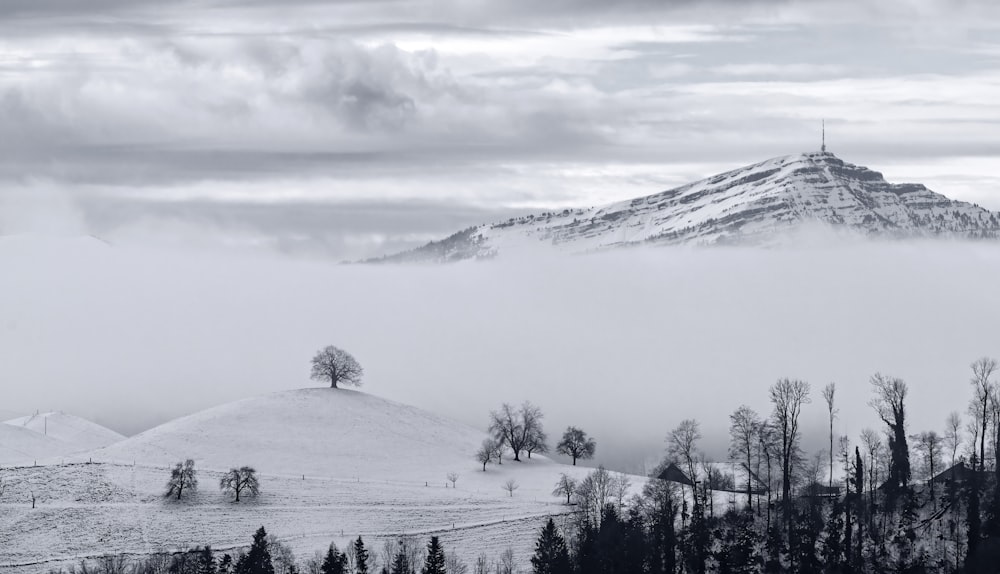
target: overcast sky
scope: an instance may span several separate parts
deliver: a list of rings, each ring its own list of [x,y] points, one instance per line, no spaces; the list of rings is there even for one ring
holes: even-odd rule
[[[235,0],[6,0],[0,3],[0,231],[83,231],[122,241],[139,236],[167,241],[210,242],[353,259],[409,247],[469,225],[540,208],[593,205],[654,192],[748,163],[818,148],[820,119],[827,118],[829,148],[846,160],[883,171],[891,181],[918,181],[950,196],[1000,210],[1000,137],[1000,10],[992,0],[607,1]]]

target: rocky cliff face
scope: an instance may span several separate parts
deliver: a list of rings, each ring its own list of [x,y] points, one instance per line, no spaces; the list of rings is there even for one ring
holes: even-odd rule
[[[811,224],[846,229],[866,235],[900,237],[942,236],[968,238],[1000,238],[1000,215],[975,205],[949,199],[918,184],[890,184],[878,172],[848,163],[825,151],[776,158],[660,193],[602,207],[545,213],[469,228],[438,242],[382,259],[388,261],[443,261],[490,257],[513,250],[550,248],[576,253],[643,244],[758,244],[771,242],[793,228]]]

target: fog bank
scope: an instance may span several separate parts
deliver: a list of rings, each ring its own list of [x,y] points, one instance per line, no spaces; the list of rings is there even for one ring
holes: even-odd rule
[[[665,433],[685,417],[702,420],[708,454],[724,457],[729,414],[742,403],[768,413],[767,387],[780,377],[802,378],[813,384],[813,403],[803,410],[812,437],[825,437],[826,412],[818,391],[830,380],[838,383],[838,432],[855,438],[862,427],[880,428],[870,407],[868,377],[877,370],[904,378],[910,385],[911,432],[942,428],[949,410],[963,411],[970,393],[968,363],[983,354],[1000,356],[1000,245],[946,242],[867,243],[773,249],[657,249],[624,251],[594,256],[469,263],[444,266],[346,266],[259,256],[109,246],[93,239],[0,238],[0,382],[4,411],[66,410],[131,434],[173,417],[259,393],[316,385],[308,379],[310,356],[320,347],[331,343],[350,350],[366,368],[364,391],[427,409],[482,428],[489,410],[504,402],[530,400],[543,408],[550,437],[572,423],[596,436],[600,462],[637,471],[641,460],[660,455]]]

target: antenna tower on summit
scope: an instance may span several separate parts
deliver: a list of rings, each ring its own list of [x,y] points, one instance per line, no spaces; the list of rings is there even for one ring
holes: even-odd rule
[[[826,119],[822,120],[822,140],[821,151],[825,153],[826,152],[825,137],[825,120]]]

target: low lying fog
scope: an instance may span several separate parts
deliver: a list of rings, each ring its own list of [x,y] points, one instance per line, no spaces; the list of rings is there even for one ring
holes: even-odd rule
[[[882,430],[869,405],[869,376],[878,371],[904,378],[910,384],[910,432],[942,428],[950,410],[964,411],[970,393],[968,364],[981,355],[1000,356],[1000,245],[941,242],[867,243],[770,249],[632,250],[593,256],[421,266],[350,266],[243,255],[177,252],[104,245],[93,239],[0,238],[0,378],[4,412],[62,410],[90,418],[126,433],[135,433],[173,417],[259,393],[310,386],[309,361],[316,349],[331,343],[351,351],[366,368],[364,391],[484,427],[488,411],[503,402],[531,401],[543,407],[551,438],[570,424],[583,427],[598,440],[598,462],[635,471],[662,453],[665,434],[683,418],[698,418],[704,427],[703,447],[710,456],[725,457],[729,414],[743,403],[769,413],[767,389],[779,377],[803,378],[813,385],[813,402],[803,410],[811,451],[823,447],[827,414],[818,391],[829,381],[838,382],[839,432],[855,438],[865,425]]]

